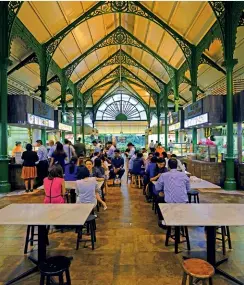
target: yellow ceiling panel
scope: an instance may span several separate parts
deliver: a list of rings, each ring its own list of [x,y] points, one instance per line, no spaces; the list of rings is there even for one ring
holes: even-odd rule
[[[76,72],[73,72],[71,78],[70,77],[71,81],[76,82],[80,79]]]
[[[222,73],[213,68],[210,67],[203,72],[203,73],[199,75],[198,80],[198,85],[204,88],[209,88],[207,87],[213,84],[213,83],[217,81],[224,76]]]
[[[147,31],[149,22],[148,20],[142,17],[136,17],[134,32],[134,34],[140,41],[144,42],[145,39],[147,35]]]
[[[92,53],[87,56],[84,61],[85,61],[89,70],[91,70],[96,67],[99,63],[98,58],[96,52],[96,51]]]
[[[243,54],[244,48],[244,40],[243,40],[241,45],[239,41],[239,45],[236,48],[234,55],[234,58],[238,58],[238,63],[234,68],[234,70],[238,70],[240,67],[244,66],[244,58]]]
[[[200,64],[198,67],[198,76],[199,76],[204,73],[207,72],[208,68],[209,70],[209,65],[205,64]]]
[[[186,60],[184,55],[180,47],[176,47],[178,48],[174,51],[174,53],[170,59],[169,61],[170,65],[174,66],[178,70],[185,61]]]
[[[205,2],[184,1],[184,2],[179,1],[174,14],[171,21],[171,27],[177,31],[182,35],[183,35],[188,32],[189,28],[191,28],[192,24],[193,24],[195,19],[201,11],[203,7],[205,4]]]
[[[84,10],[85,11],[89,10],[89,9],[97,3],[97,1],[83,1],[81,2]]]
[[[151,49],[155,52],[157,52],[158,48],[159,48],[162,37],[165,32],[160,26],[152,22],[151,21],[149,28],[146,42],[144,43]]]
[[[27,28],[34,36],[40,43],[46,42],[51,36],[45,27],[42,23],[38,15],[35,13],[30,4],[30,2],[25,1],[22,6],[18,14],[18,17]]]
[[[11,76],[13,78],[28,85],[32,88],[36,89],[40,84],[40,77],[38,73],[36,73],[36,71],[31,68],[31,65],[34,65],[32,64],[30,65],[28,65],[14,72]]]
[[[51,84],[48,86],[52,86],[51,87],[56,89],[57,90],[61,92],[61,87],[59,83],[56,82]]]
[[[165,82],[168,83],[169,79],[169,76],[163,66],[156,60],[155,60],[152,66],[151,71],[156,75]]]
[[[54,54],[53,59],[59,66],[60,68],[64,68],[65,66],[69,64],[69,62],[65,56],[64,55],[62,51],[58,48],[57,49]]]
[[[176,41],[167,33],[165,33],[163,40],[158,51],[158,53],[164,60],[169,61],[173,55],[175,50],[176,50],[178,46]],[[180,52],[182,53],[181,50]]]
[[[93,42],[94,43],[98,42],[100,40],[106,35],[106,30],[105,32],[103,18],[102,16],[98,16],[98,17],[91,18],[87,23],[88,23],[89,28]]]
[[[52,101],[53,100],[54,100],[58,97],[60,96],[60,91],[55,88],[55,87],[51,85],[50,84],[49,89],[46,94],[48,99]],[[55,102],[56,103],[59,101]]]
[[[217,61],[223,57],[223,48],[220,40],[216,39],[210,46],[208,50],[205,50],[205,54],[211,58],[216,62]]]
[[[76,41],[75,41],[73,36],[72,33],[69,33],[63,40],[60,44],[59,47],[62,52],[69,62],[73,61],[76,58],[81,54],[81,51],[77,45]]]
[[[85,81],[86,90],[89,89],[91,88],[89,87],[92,87],[95,83],[93,79],[93,77],[89,77],[91,78],[88,78],[86,82]],[[83,88],[82,89],[83,91]]]
[[[197,45],[199,42],[204,36],[208,30],[209,30],[216,20],[216,18],[211,7],[208,2],[204,2],[203,7],[199,14],[196,17],[194,23],[191,28],[189,32],[186,36],[187,39],[194,44]]]
[[[135,15],[131,14],[122,14],[121,17],[122,26],[129,32],[133,34],[134,33],[134,29],[135,23],[137,17]]]
[[[141,64],[142,64],[147,67],[150,68],[154,60],[154,59],[149,53],[143,52],[143,55],[141,60]]]
[[[105,28],[107,34],[111,32],[115,29],[116,25],[115,27],[115,15],[113,14],[105,14],[107,15],[103,15],[103,20]]]
[[[189,85],[185,83],[181,83],[179,86],[179,92],[184,92],[184,90],[189,89]]]
[[[12,56],[16,59],[20,60],[25,58],[32,53],[32,52],[20,38],[16,38],[12,41],[11,45],[11,49],[10,52],[11,56]]]
[[[67,23],[57,1],[37,1],[35,2],[29,2],[35,12],[40,19],[43,24],[51,34],[52,35],[54,35],[66,27]]]
[[[80,16],[83,14],[83,8],[81,2],[77,1],[60,1],[59,3],[60,7],[64,13],[68,22],[71,23],[75,20]]]
[[[81,78],[90,71],[88,70],[90,69],[88,69],[85,61],[83,61],[79,63],[75,70],[75,71],[80,78]],[[71,78],[72,82],[73,81],[73,77],[74,71]]]
[[[176,7],[178,2],[170,1],[155,1],[155,7],[153,11],[156,15],[167,23],[170,19],[171,17],[174,12],[175,7]],[[144,2],[143,3],[144,5]]]
[[[190,71],[188,69],[185,73],[185,75],[189,80],[191,78]]]
[[[67,94],[66,97],[66,101],[68,101],[74,98],[73,97],[71,94]]]
[[[87,24],[87,22],[81,24],[74,29],[73,28],[73,32],[75,36],[75,38],[79,46],[83,53],[90,48],[93,44],[89,28]]]

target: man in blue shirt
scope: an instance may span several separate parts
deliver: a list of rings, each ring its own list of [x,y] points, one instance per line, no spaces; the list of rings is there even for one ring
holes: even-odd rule
[[[43,144],[42,140],[38,140],[36,141],[36,145],[38,148],[37,153],[39,160],[37,166],[37,186],[39,186],[43,185],[43,182],[44,178],[48,176],[48,154],[47,150]]]
[[[120,180],[125,171],[124,168],[124,160],[121,156],[120,153],[120,149],[119,151],[118,149],[114,151],[114,158],[112,158],[111,162],[113,167],[110,172],[110,178],[115,178],[116,175],[119,175]]]
[[[144,166],[143,154],[139,152],[138,152],[136,157],[133,162],[133,166],[131,172],[131,174],[138,175],[143,175],[145,173],[144,169],[141,168]]]

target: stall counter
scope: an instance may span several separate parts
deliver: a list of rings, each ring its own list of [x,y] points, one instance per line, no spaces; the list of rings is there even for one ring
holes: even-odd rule
[[[208,162],[196,160],[191,160],[186,158],[182,158],[181,161],[187,164],[187,171],[191,173],[191,175],[208,181],[212,183],[217,185],[222,186],[224,185],[225,173],[225,165],[222,161],[221,163],[215,162]]]

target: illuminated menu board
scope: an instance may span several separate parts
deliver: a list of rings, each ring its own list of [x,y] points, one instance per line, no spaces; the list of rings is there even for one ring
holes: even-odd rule
[[[27,114],[27,122],[32,125],[36,125],[50,128],[54,128],[54,121],[39,117],[31,114]]]
[[[184,121],[184,127],[187,128],[194,126],[199,125],[206,123],[208,123],[208,113],[206,113]]]

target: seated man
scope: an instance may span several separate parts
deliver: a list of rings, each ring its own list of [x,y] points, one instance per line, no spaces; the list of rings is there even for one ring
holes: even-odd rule
[[[110,178],[115,178],[117,174],[118,175],[119,175],[120,180],[125,171],[124,168],[124,160],[121,156],[120,154],[120,150],[116,149],[114,152],[114,159],[113,157],[111,161],[112,167],[112,169],[110,171]]]
[[[188,176],[183,172],[181,172],[177,171],[177,160],[174,158],[170,158],[172,159],[169,159],[168,163],[170,170],[171,171],[167,172],[160,176],[155,185],[155,192],[158,193],[163,191],[164,193],[164,201],[167,203],[188,203],[188,197],[187,192],[190,191],[190,181]],[[163,219],[162,217],[161,215],[161,219]]]
[[[139,152],[138,152],[136,157],[133,162],[133,166],[131,172],[131,174],[138,175],[143,175],[145,171],[143,171],[145,170],[141,168],[144,167],[144,163],[143,154]]]
[[[177,170],[180,171],[185,172],[186,171],[185,167],[181,162],[178,158],[177,160],[177,156],[174,154],[172,154],[171,157],[176,159],[177,161]]]

